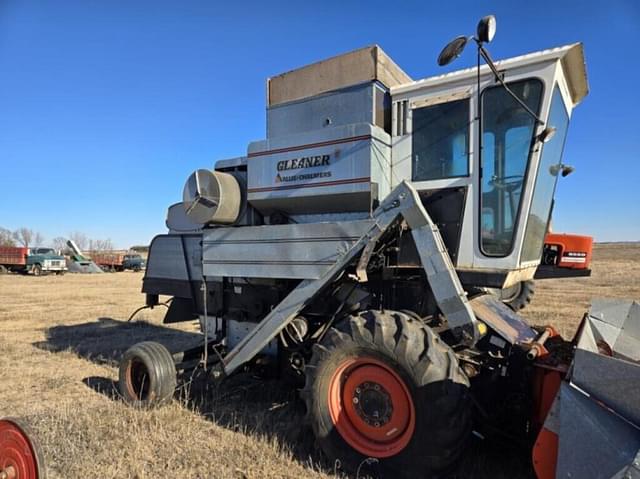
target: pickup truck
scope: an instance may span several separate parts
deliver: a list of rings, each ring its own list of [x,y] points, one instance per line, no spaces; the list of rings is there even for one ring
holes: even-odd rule
[[[0,248],[0,274],[10,272],[31,273],[38,276],[44,273],[52,272],[58,274],[64,274],[67,270],[66,261],[64,257],[57,254],[56,251],[50,248],[30,248],[5,246]]]
[[[134,271],[140,271],[145,268],[145,261],[140,254],[125,254],[122,265],[124,269],[130,269]]]
[[[58,254],[54,249],[48,248],[31,248],[26,259],[26,271],[38,276],[44,273],[55,273],[62,276],[67,270],[66,261],[64,257]]]

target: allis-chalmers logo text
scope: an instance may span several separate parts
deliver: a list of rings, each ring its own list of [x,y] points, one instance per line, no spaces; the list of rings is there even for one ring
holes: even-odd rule
[[[322,171],[310,173],[305,173],[289,175],[282,174],[280,173],[289,170],[330,166],[330,155],[319,155],[315,156],[311,156],[279,161],[277,164],[277,171],[276,182],[286,182],[308,180],[319,178],[331,177],[331,171]]]

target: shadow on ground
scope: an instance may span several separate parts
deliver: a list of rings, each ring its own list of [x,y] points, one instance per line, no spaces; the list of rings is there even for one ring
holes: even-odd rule
[[[276,440],[291,451],[293,457],[303,464],[318,466],[331,475],[337,468],[325,459],[316,446],[311,428],[305,424],[305,407],[292,383],[248,372],[240,372],[216,384],[201,373],[182,376],[175,398],[190,409],[223,427],[239,432]],[[92,362],[117,366],[121,355],[130,347],[138,342],[150,340],[162,343],[173,353],[199,345],[203,337],[198,333],[186,332],[144,322],[127,322],[109,318],[99,318],[94,322],[49,328],[46,341],[34,343],[36,347],[52,352],[71,351]],[[528,478],[533,476],[527,452],[502,444],[474,439],[458,471],[452,478]],[[83,383],[92,389],[114,400],[120,400],[116,382],[109,378],[93,376],[84,379]],[[378,477],[375,464],[363,464],[359,478]]]
[[[95,376],[91,376],[83,379],[82,381],[86,386],[101,394],[102,394],[112,399],[115,399],[119,397],[117,382],[111,379],[105,377]]]
[[[34,343],[35,347],[52,352],[60,352],[69,350],[88,360],[98,364],[116,365],[124,352],[130,347],[139,342],[146,341],[156,341],[163,344],[173,353],[199,345],[201,341],[202,335],[198,333],[192,333],[149,323],[143,321],[129,322],[101,316],[97,321],[71,325],[62,325],[49,328],[46,332],[46,340]]]

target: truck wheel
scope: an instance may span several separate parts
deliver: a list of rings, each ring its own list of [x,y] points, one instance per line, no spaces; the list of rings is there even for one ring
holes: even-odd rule
[[[161,344],[154,342],[142,342],[133,346],[126,351],[120,363],[119,370],[119,390],[126,403],[136,407],[145,408],[157,407],[165,404],[172,399],[177,383],[177,374],[171,353]]]
[[[306,384],[301,394],[307,406],[307,416],[322,449],[332,461],[338,460],[352,471],[369,458],[376,458],[382,474],[403,477],[427,477],[448,472],[461,456],[471,431],[471,410],[468,379],[459,367],[455,354],[438,336],[420,321],[403,313],[391,311],[364,311],[329,330],[322,343],[314,345],[311,361],[306,369]]]
[[[535,293],[535,282],[531,280],[520,282],[510,288],[506,288],[501,291],[501,300],[516,312],[523,309],[530,304]]]
[[[0,265],[0,274],[4,274],[8,273],[8,269],[3,265]]]
[[[40,264],[35,264],[32,268],[32,272],[34,276],[41,276],[42,274],[42,268]]]

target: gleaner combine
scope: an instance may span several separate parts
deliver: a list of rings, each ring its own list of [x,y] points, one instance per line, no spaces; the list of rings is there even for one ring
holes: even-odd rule
[[[170,400],[176,386],[176,372],[200,364],[218,381],[257,362],[270,361],[284,373],[299,377],[311,427],[327,456],[354,470],[366,458],[376,458],[382,471],[412,477],[444,475],[458,462],[473,430],[486,437],[494,430],[531,436],[538,477],[637,477],[640,441],[639,369],[640,307],[632,302],[594,302],[573,341],[562,340],[551,327],[532,327],[486,290],[507,287],[532,279],[540,264],[557,180],[571,170],[561,159],[570,117],[588,92],[582,44],[572,44],[493,63],[485,46],[495,34],[495,18],[482,19],[475,36],[455,38],[442,52],[437,62],[443,66],[461,54],[468,42],[477,45],[478,67],[414,81],[375,45],[270,78],[267,83],[267,139],[251,143],[245,156],[218,161],[213,170],[199,169],[186,180],[182,202],[168,208],[168,232],[153,239],[143,286],[149,307],[159,304],[159,294],[173,297],[165,322],[200,320],[204,348],[172,356],[164,346],[148,341],[128,349],[120,366],[120,390],[125,399],[136,405],[154,406]]]

